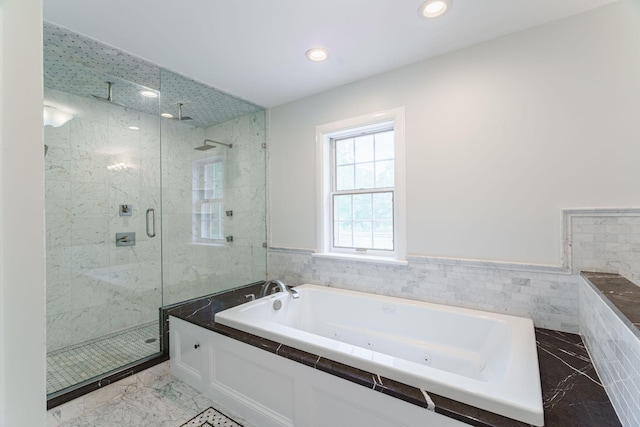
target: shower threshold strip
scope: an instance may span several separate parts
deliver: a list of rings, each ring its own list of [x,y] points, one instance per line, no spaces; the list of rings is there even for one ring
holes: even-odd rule
[[[78,344],[53,351],[47,354],[47,395],[51,395],[65,389],[82,383],[160,352],[158,322],[155,321],[94,339]]]

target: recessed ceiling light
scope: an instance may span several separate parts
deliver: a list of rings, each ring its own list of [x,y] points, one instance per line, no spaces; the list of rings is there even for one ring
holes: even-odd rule
[[[418,12],[421,17],[430,18],[436,17],[440,16],[450,9],[452,5],[452,0],[426,0],[420,7]]]
[[[140,130],[140,128],[136,126],[129,126],[128,129],[136,131]]]
[[[170,113],[160,113],[161,117],[168,118],[173,118],[173,115]]]
[[[327,50],[323,48],[312,48],[307,51],[305,55],[310,60],[314,62],[320,62],[326,60],[328,57],[328,50]]]
[[[158,94],[156,92],[148,90],[142,90],[138,92],[143,96],[149,98],[157,98],[158,96]]]

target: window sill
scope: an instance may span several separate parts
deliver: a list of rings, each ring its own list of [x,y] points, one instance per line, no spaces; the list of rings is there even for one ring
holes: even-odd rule
[[[408,265],[408,261],[385,257],[375,256],[357,255],[349,254],[327,253],[313,253],[312,257],[322,258],[329,259],[335,259],[349,261],[356,261],[383,264],[395,265],[404,266]]]

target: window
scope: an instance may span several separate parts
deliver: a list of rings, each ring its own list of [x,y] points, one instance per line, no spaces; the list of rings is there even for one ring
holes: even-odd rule
[[[224,190],[224,156],[217,156],[195,160],[193,167],[193,209],[192,234],[194,243],[215,244],[223,244],[224,238],[224,208],[223,204]]]
[[[356,136],[331,140],[333,154],[332,177],[333,187],[331,191],[333,210],[332,222],[333,248],[364,250],[394,250],[393,221],[394,164],[394,132],[392,128],[380,131],[365,132]]]
[[[392,110],[320,126],[317,128],[318,148],[319,209],[321,213],[318,223],[318,256],[355,257],[362,259],[404,260],[405,253],[404,234],[404,110],[400,108]]]

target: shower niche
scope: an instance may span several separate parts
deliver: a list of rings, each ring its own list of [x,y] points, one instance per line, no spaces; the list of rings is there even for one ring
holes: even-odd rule
[[[45,191],[47,258],[47,393],[50,407],[63,402],[106,377],[161,359],[159,307],[262,280],[266,277],[265,220],[265,114],[261,108],[48,22],[44,24],[44,99],[50,111],[63,113],[68,121],[49,122],[45,127]]]

